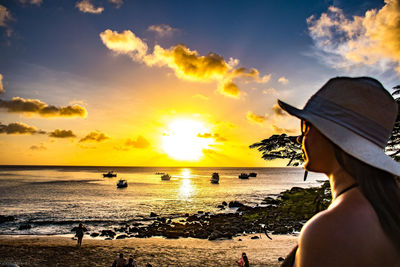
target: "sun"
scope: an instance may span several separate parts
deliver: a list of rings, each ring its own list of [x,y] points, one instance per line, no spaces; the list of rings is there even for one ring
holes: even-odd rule
[[[192,161],[197,161],[201,159],[203,155],[203,149],[209,148],[209,145],[214,142],[214,138],[206,138],[202,137],[205,133],[209,133],[209,131],[205,126],[203,122],[190,119],[176,119],[170,123],[168,127],[168,131],[163,135],[162,140],[162,147],[165,152],[172,158],[177,160]]]

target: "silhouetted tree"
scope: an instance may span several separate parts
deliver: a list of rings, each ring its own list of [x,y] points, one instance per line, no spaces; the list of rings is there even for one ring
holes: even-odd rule
[[[279,135],[273,135],[267,139],[262,140],[261,142],[255,143],[249,146],[251,148],[257,148],[262,154],[262,158],[266,160],[281,159],[291,159],[286,166],[297,166],[303,162],[302,154],[301,149],[301,145],[296,142],[297,136],[289,136],[285,134]]]
[[[399,95],[400,95],[400,85],[396,85],[398,86],[393,87],[393,92],[392,94],[395,98],[395,102],[396,100],[399,109],[398,112],[397,118],[393,129],[392,134],[386,147],[386,152],[397,161],[400,161],[400,97],[395,97]]]

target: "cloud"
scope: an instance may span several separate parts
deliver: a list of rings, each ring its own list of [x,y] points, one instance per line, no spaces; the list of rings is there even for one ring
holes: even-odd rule
[[[0,6],[0,27],[8,27],[7,23],[10,21],[14,20],[14,19],[9,11],[5,6],[1,5]]]
[[[176,29],[171,27],[171,26],[163,24],[159,24],[161,25],[153,25],[149,26],[147,30],[155,32],[157,35],[161,37],[170,36],[175,32],[179,30]]]
[[[45,134],[46,132],[39,130],[35,127],[34,126],[30,126],[26,124],[18,122],[14,123],[11,123],[7,125],[0,123],[0,134],[4,133],[5,134],[31,134],[29,135],[36,134]]]
[[[251,122],[261,124],[267,119],[267,116],[264,116],[258,115],[250,111],[248,111],[247,114],[247,119]]]
[[[285,85],[289,83],[289,80],[286,78],[282,76],[282,78],[281,76],[278,80],[278,82]]]
[[[236,83],[236,79],[243,79],[253,81],[259,83],[264,83],[269,81],[271,75],[266,75],[261,78],[258,70],[254,68],[249,69],[241,67],[237,67],[240,61],[231,58],[227,63],[223,57],[215,53],[211,52],[204,56],[199,55],[198,51],[192,50],[183,44],[179,44],[166,49],[159,45],[155,45],[152,53],[149,53],[147,43],[138,37],[131,31],[127,30],[120,33],[108,29],[99,34],[104,45],[109,49],[119,54],[125,54],[131,57],[134,61],[146,64],[148,66],[167,67],[172,70],[178,78],[195,82],[212,82],[214,81],[218,83],[218,90],[221,94],[235,98],[239,98],[241,92]]]
[[[107,29],[104,32],[100,33],[100,37],[104,45],[109,49],[117,53],[123,54],[127,54],[131,56],[133,60],[137,60],[139,61],[143,59],[147,52],[148,48],[147,44],[144,42],[131,31],[127,30],[121,33]]]
[[[84,13],[99,14],[103,12],[104,8],[99,6],[100,7],[95,7],[91,2],[90,0],[81,0],[77,2],[76,3],[76,8],[80,9],[78,10]]]
[[[280,116],[287,116],[288,114],[282,110],[282,109],[278,104],[274,104],[272,108],[274,114]]]
[[[127,146],[135,148],[142,148],[140,149],[148,148],[150,146],[150,142],[148,140],[141,136],[139,136],[135,139],[137,140],[131,139],[129,139],[125,142],[125,146]]]
[[[314,42],[315,47],[317,52],[322,51],[317,55],[321,57],[325,63],[336,68],[348,68],[352,66],[364,65],[384,71],[397,65],[397,72],[400,72],[400,7],[399,0],[385,0],[385,5],[380,9],[373,9],[366,11],[363,16],[358,16],[346,17],[341,9],[333,6],[329,7],[327,12],[322,14],[318,19],[313,15],[307,19],[309,33]]]
[[[3,79],[3,77],[1,73],[0,75],[0,94],[4,94],[5,92],[2,81]]]
[[[74,138],[77,136],[70,130],[61,130],[57,129],[52,132],[50,132],[48,133],[50,137],[59,138]]]
[[[296,133],[296,130],[292,129],[281,128],[275,125],[271,125],[272,129],[273,129],[274,133]]]
[[[277,91],[275,90],[277,89],[271,88],[267,88],[269,89],[264,89],[262,92],[263,94],[268,95],[278,96],[279,95]]]
[[[38,151],[47,150],[47,148],[42,144],[44,143],[40,143],[40,145],[32,145],[29,149]]]
[[[73,105],[63,107],[59,107],[47,104],[37,99],[25,99],[18,97],[13,97],[10,101],[0,99],[0,108],[6,109],[9,113],[19,113],[36,114],[43,117],[85,117],[87,113],[86,109],[78,105]]]
[[[209,99],[209,98],[201,94],[197,94],[193,96],[193,98],[197,98],[202,100],[206,100],[205,101]]]
[[[120,8],[122,6],[123,2],[123,0],[108,0],[109,2],[115,4],[116,6],[116,8]]]
[[[36,5],[40,6],[42,4],[43,0],[20,0],[18,1],[22,4],[29,4]]]
[[[221,136],[217,133],[213,134],[209,133],[205,133],[201,134],[200,133],[196,136],[202,138],[213,138],[216,140],[214,141],[220,142],[224,142],[228,140],[226,138]]]
[[[110,139],[110,137],[105,134],[98,131],[94,131],[92,132],[91,132],[79,141],[80,143],[85,142],[101,142],[105,140]]]

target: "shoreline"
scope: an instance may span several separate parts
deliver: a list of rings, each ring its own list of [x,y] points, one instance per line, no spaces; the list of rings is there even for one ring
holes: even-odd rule
[[[120,240],[108,240],[88,238],[83,238],[83,244],[81,248],[76,247],[76,240],[65,236],[38,236],[30,235],[24,236],[0,235],[0,266],[8,264],[17,264],[21,266],[111,266],[114,259],[122,252],[126,257],[133,256],[139,266],[145,266],[147,262],[155,266],[234,266],[236,261],[240,258],[242,252],[246,252],[249,258],[251,266],[280,266],[278,258],[286,256],[297,242],[297,236],[289,235],[272,235],[272,241],[264,235],[256,234],[250,234],[235,237],[231,239],[223,239],[211,241],[204,239],[189,238],[169,239],[161,237],[141,238],[132,238]],[[255,235],[259,239],[252,239]]]

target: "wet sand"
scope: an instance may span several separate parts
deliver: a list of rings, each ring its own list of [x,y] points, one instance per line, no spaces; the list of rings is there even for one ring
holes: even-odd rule
[[[286,255],[297,242],[297,237],[289,235],[272,235],[273,240],[269,240],[265,235],[256,234],[261,239],[251,239],[253,235],[241,236],[228,240],[221,240],[211,241],[200,239],[187,238],[173,239],[157,238],[108,240],[84,238],[82,248],[76,247],[76,241],[70,237],[58,236],[0,236],[0,266],[14,263],[20,266],[111,266],[115,258],[122,252],[126,258],[132,255],[140,267],[150,263],[154,266],[237,266],[235,262],[240,258],[242,252],[246,252],[251,266],[279,266],[278,258]]]

